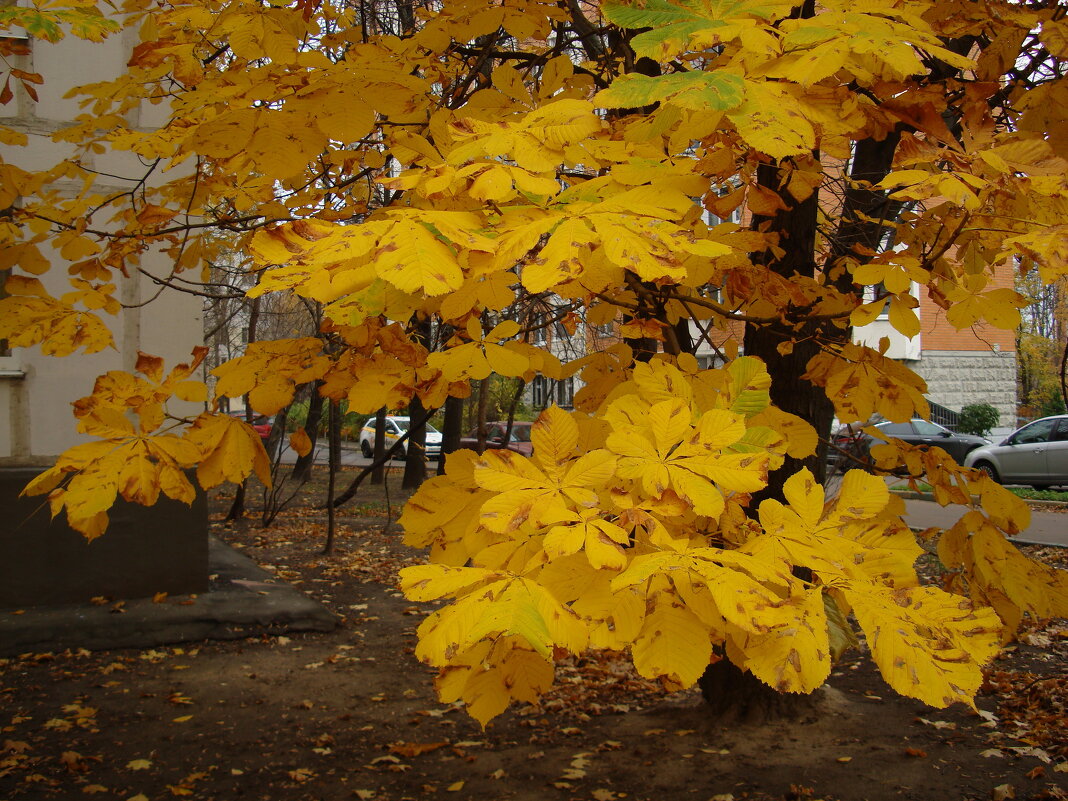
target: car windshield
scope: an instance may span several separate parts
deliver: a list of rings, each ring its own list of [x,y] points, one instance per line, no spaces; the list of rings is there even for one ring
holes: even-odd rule
[[[409,427],[409,419],[394,419],[393,422],[402,433],[407,431]],[[438,430],[428,423],[425,427],[428,434],[439,434]]]
[[[511,440],[519,442],[530,442],[531,426],[514,426],[511,433]]]

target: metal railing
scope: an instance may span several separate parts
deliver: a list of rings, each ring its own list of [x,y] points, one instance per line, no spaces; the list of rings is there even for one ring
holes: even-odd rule
[[[934,402],[929,401],[931,421],[956,432],[959,424],[960,413],[943,406]]]

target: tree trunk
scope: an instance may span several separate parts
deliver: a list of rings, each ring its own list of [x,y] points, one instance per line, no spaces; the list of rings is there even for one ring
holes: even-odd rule
[[[385,480],[385,467],[383,460],[386,451],[385,444],[385,419],[387,409],[384,407],[378,410],[375,419],[375,426],[374,443],[372,451],[372,461],[375,466],[370,475],[370,483],[376,485],[383,484]]]
[[[477,441],[477,448],[480,453],[486,448],[486,429],[488,401],[488,393],[490,382],[488,377],[480,380],[478,387],[478,397],[477,401],[475,426]]]
[[[464,411],[464,399],[450,396],[445,400],[441,448],[436,473],[441,476],[445,470],[446,455],[458,449],[463,432],[462,428]]]
[[[227,521],[242,519],[244,515],[248,481],[247,477],[238,487],[231,507],[226,517]],[[251,343],[256,341],[260,307],[260,297],[256,297],[251,301],[246,341]],[[251,424],[252,418],[252,411],[249,405],[249,397],[247,393],[243,397],[245,408],[245,418],[247,423]]]
[[[417,489],[426,478],[426,410],[419,395],[413,395],[408,407],[409,424],[404,473],[402,480],[402,489]],[[421,319],[414,315],[409,324],[409,329],[415,341],[425,347],[430,348],[431,338],[431,327],[429,319]]]
[[[326,505],[327,511],[327,532],[323,550],[323,554],[331,554],[334,549],[336,526],[336,512],[334,502],[335,482],[340,462],[340,402],[332,399],[329,405],[328,438],[329,455],[328,460],[328,481]]]
[[[755,677],[752,673],[743,672],[726,658],[708,666],[698,682],[703,697],[718,724],[747,723],[758,724],[774,719],[803,717],[816,711],[820,705],[822,691],[818,690],[811,695],[778,692]]]
[[[819,321],[802,323],[802,332],[787,318],[768,325],[747,325],[744,334],[744,354],[762,359],[774,376],[770,392],[772,402],[782,410],[799,416],[811,424],[823,437],[828,433],[834,412],[833,404],[820,389],[802,378],[810,359],[820,352],[821,343],[837,340],[843,341],[832,325]],[[755,229],[770,222],[769,229],[779,235],[780,258],[771,250],[753,254],[753,263],[761,263],[788,280],[796,276],[813,277],[816,273],[815,257],[819,194],[815,191],[805,200],[799,203],[786,194],[782,199],[787,208],[781,209],[772,217],[755,216],[750,226]],[[770,475],[768,489],[754,495],[753,508],[764,498],[773,497],[781,500],[781,488],[784,480],[806,466],[821,483],[825,477],[825,449],[820,447],[815,455],[802,459],[787,457],[782,467]],[[762,186],[775,192],[781,184],[779,164],[767,164],[760,167],[757,178]],[[796,309],[793,319],[805,320],[809,310]],[[779,345],[793,340],[793,348],[780,353]]]
[[[305,430],[311,440],[311,449],[306,455],[297,457],[291,475],[293,479],[303,483],[310,479],[314,461],[314,457],[323,408],[323,398],[319,391],[323,382],[318,381],[308,386],[310,391],[308,411],[305,424]]]
[[[426,440],[425,409],[420,398],[413,395],[408,407],[409,425],[404,472],[402,480],[402,489],[416,489],[422,484],[426,477],[426,461],[425,444]]]

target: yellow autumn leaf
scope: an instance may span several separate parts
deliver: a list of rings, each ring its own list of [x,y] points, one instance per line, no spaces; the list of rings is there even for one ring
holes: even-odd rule
[[[424,601],[435,600],[469,590],[474,585],[503,578],[499,572],[473,567],[451,567],[433,564],[415,566],[402,569],[400,573],[400,588],[407,598],[414,601]]]
[[[225,482],[239,483],[254,472],[265,486],[271,486],[270,462],[259,436],[251,427],[228,415],[201,414],[186,433],[186,438],[201,451],[202,456],[197,468],[197,480],[203,488],[208,489]]]
[[[211,373],[217,377],[216,396],[239,397],[247,393],[252,407],[261,414],[274,415],[291,401],[297,386],[321,378],[329,367],[329,361],[321,355],[322,343],[318,339],[307,337],[297,339],[250,342],[244,354],[217,367]]]
[[[381,239],[375,252],[375,266],[379,275],[403,291],[413,293],[424,293],[429,296],[439,296],[459,288],[463,282],[463,273],[457,261],[456,255],[446,244],[423,225],[415,221],[397,220],[389,230],[387,235]]]
[[[831,650],[823,594],[819,588],[814,588],[789,599],[782,607],[793,613],[789,621],[763,634],[748,634],[743,641],[736,643],[746,658],[744,666],[762,681],[781,692],[810,693],[822,685],[829,675],[832,667]]]
[[[43,353],[52,356],[67,356],[82,348],[86,353],[95,353],[112,346],[114,342],[111,332],[96,314],[77,310],[55,299],[42,297],[14,296],[0,299],[0,338],[8,340],[10,347],[29,347],[40,345]]]
[[[312,442],[305,429],[302,427],[293,432],[290,436],[289,440],[290,448],[294,451],[301,457],[307,456],[311,452],[312,446]]]
[[[973,698],[982,681],[981,667],[996,654],[1000,646],[1000,622],[990,609],[975,607],[967,600],[931,587],[919,587],[890,590],[874,586],[848,585],[842,591],[865,635],[873,657],[884,679],[900,694],[918,699],[931,706],[942,708],[958,702],[974,707]]]
[[[977,578],[987,591],[999,591],[1020,610],[1042,620],[1068,615],[1068,572],[1028,559],[1010,542],[990,525],[982,525],[967,541]]]
[[[664,678],[680,689],[692,686],[702,674],[711,660],[712,646],[709,631],[696,616],[665,594],[659,594],[657,598],[655,608],[646,616],[641,631],[631,647],[634,664],[639,674],[648,678]]]

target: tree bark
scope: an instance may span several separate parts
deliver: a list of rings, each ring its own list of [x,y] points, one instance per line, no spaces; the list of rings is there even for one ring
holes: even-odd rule
[[[328,444],[329,450],[328,463],[328,482],[326,503],[327,513],[327,532],[323,550],[323,554],[332,554],[334,549],[336,528],[336,511],[334,503],[335,482],[340,463],[340,401],[331,400],[329,406],[328,433]]]
[[[475,430],[477,431],[477,448],[480,453],[486,448],[486,429],[488,402],[490,380],[488,377],[480,380],[478,386],[478,396],[476,410]]]
[[[450,396],[445,400],[441,448],[436,473],[440,475],[444,474],[447,454],[459,449],[463,431],[464,399]]]
[[[722,659],[708,667],[697,682],[711,714],[716,718],[717,724],[744,723],[758,724],[772,719],[797,718],[816,712],[821,700],[819,689],[811,695],[778,692],[758,679],[751,673],[742,671],[727,659]]]
[[[810,359],[819,353],[822,342],[830,340],[845,341],[833,325],[820,321],[806,321],[808,309],[787,310],[785,317],[772,324],[746,326],[744,336],[744,354],[762,359],[772,374],[771,400],[781,410],[800,416],[825,436],[833,418],[833,404],[821,390],[802,378]],[[766,225],[779,235],[778,246],[781,258],[770,250],[752,254],[752,260],[789,280],[797,276],[812,277],[816,274],[815,254],[819,199],[819,191],[814,191],[806,200],[797,203],[788,194],[782,198],[787,208],[781,209],[772,217],[754,216],[751,226],[754,230]],[[802,459],[787,457],[782,467],[770,475],[767,489],[754,495],[753,506],[769,496],[781,499],[781,488],[784,480],[806,466],[821,483],[825,477],[825,449],[818,449],[815,455]],[[758,170],[759,185],[777,192],[781,183],[780,164],[764,164]],[[780,352],[779,345],[794,340],[792,350]]]
[[[245,507],[248,479],[246,478],[237,488],[234,499],[225,519],[229,521],[242,519],[245,513]],[[251,343],[256,341],[260,307],[260,296],[252,300],[250,310],[246,341]],[[249,397],[246,393],[243,398],[245,407],[245,418],[247,423],[251,424],[252,418],[252,412],[249,403]]]
[[[310,479],[314,462],[314,457],[323,408],[323,398],[319,391],[323,382],[317,381],[309,385],[309,403],[305,426],[305,430],[311,440],[311,449],[307,454],[302,456],[298,455],[291,474],[292,479],[303,483]]]
[[[426,455],[425,451],[426,433],[426,427],[423,421],[426,412],[421,400],[418,396],[413,396],[408,406],[409,428],[404,471],[402,481],[402,489],[416,489],[422,484],[426,477]]]
[[[374,443],[372,451],[372,459],[375,466],[370,475],[370,484],[379,485],[385,481],[385,466],[383,460],[385,453],[385,419],[387,409],[384,407],[379,409],[375,417],[375,426]]]

